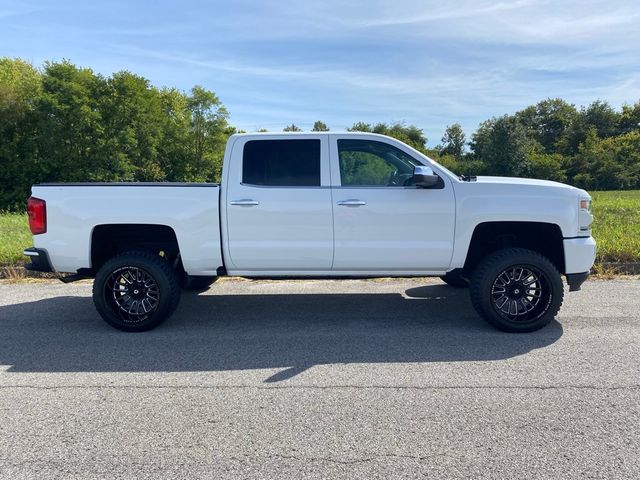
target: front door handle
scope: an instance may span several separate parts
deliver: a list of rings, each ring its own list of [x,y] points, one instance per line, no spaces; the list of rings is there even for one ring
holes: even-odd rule
[[[238,200],[230,201],[231,205],[244,206],[256,206],[260,204],[257,200],[249,199],[242,199]]]
[[[347,199],[349,200],[345,200],[339,201],[338,200],[337,205],[342,206],[346,206],[353,207],[362,206],[366,205],[366,202],[361,200],[355,199]]]

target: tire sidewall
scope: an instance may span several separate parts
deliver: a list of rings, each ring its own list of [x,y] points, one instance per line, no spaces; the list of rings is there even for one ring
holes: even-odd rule
[[[474,306],[479,307],[484,318],[499,329],[510,332],[528,332],[537,330],[545,326],[554,319],[562,303],[564,291],[564,287],[559,273],[550,261],[538,254],[521,249],[513,249],[513,254],[499,252],[488,259],[479,266],[478,271],[474,276],[471,286],[471,293],[474,300]],[[499,314],[494,305],[491,298],[491,290],[496,277],[503,271],[513,266],[520,266],[533,268],[541,273],[547,281],[551,298],[547,302],[546,308],[543,313],[534,320],[522,323],[510,321]]]
[[[94,280],[93,291],[94,302],[99,313],[108,324],[120,330],[131,332],[139,332],[149,330],[156,327],[170,315],[177,305],[174,298],[175,278],[170,278],[173,274],[167,265],[163,265],[164,260],[159,257],[155,258],[149,254],[137,254],[133,253],[120,255],[106,262],[99,270]],[[157,282],[159,293],[159,301],[157,309],[146,319],[138,323],[125,322],[112,308],[106,298],[105,290],[107,281],[113,272],[126,267],[136,267],[144,270]]]

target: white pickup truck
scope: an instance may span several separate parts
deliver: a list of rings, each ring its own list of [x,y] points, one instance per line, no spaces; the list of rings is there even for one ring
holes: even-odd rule
[[[469,287],[471,302],[479,314],[498,329],[523,333],[541,328],[554,318],[562,304],[564,289],[561,274],[565,274],[570,291],[579,289],[594,263],[596,246],[591,234],[591,199],[587,192],[561,183],[517,178],[459,177],[406,144],[385,136],[366,133],[286,133],[231,135],[226,148],[221,184],[122,183],[42,184],[33,186],[27,209],[35,246],[24,251],[31,259],[30,270],[72,273],[62,281],[94,277],[93,296],[98,313],[111,325],[124,331],[143,331],[157,326],[176,310],[182,288],[207,288],[218,276],[271,277],[340,277],[439,276],[452,287]]]

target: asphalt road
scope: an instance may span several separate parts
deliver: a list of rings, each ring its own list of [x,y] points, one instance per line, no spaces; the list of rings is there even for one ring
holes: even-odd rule
[[[94,311],[88,283],[65,285],[58,283],[0,284],[0,478],[34,478],[293,478],[391,479],[396,478],[625,478],[640,479],[640,280],[589,281],[580,292],[568,294],[557,322],[534,334],[504,334],[490,328],[472,312],[466,292],[423,280],[365,281],[221,282],[204,294],[185,294],[175,316],[155,331],[129,335],[109,328]]]

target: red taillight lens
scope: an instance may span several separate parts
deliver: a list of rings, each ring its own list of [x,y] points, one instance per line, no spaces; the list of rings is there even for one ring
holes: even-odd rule
[[[30,231],[35,235],[45,233],[47,229],[46,218],[46,203],[44,200],[34,197],[30,197],[28,200],[27,209]]]

